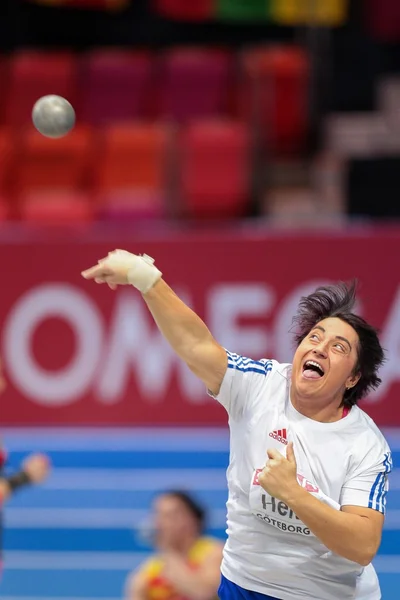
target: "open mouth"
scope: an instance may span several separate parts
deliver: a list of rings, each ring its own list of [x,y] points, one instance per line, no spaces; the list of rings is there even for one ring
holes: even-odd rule
[[[324,370],[322,366],[317,362],[313,360],[307,360],[303,366],[303,376],[307,379],[318,379],[324,376]]]

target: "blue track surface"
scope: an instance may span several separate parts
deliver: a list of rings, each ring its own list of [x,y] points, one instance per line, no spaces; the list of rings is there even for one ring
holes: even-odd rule
[[[5,430],[3,437],[10,452],[10,465],[17,467],[21,459],[33,449],[48,452],[57,468],[47,484],[40,488],[23,491],[8,504],[5,519],[5,571],[0,590],[1,600],[116,600],[121,598],[126,574],[149,554],[149,510],[152,499],[158,491],[170,488],[187,488],[209,509],[209,532],[224,539],[226,490],[225,471],[228,461],[228,436],[226,430],[105,430],[32,430],[28,431]],[[398,600],[400,585],[400,469],[394,472],[391,492],[388,499],[388,516],[379,555],[376,560],[384,600]],[[386,432],[393,449],[395,467],[400,464],[400,430]]]

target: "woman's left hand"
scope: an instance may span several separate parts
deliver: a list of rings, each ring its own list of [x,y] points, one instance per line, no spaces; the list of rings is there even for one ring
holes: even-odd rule
[[[261,485],[268,493],[272,497],[274,497],[288,504],[290,498],[299,486],[297,479],[297,466],[293,448],[293,444],[291,441],[287,447],[286,458],[276,449],[267,449],[268,460],[263,470],[258,476],[258,480]]]

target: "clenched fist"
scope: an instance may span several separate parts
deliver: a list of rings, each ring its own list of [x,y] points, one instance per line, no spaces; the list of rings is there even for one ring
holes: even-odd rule
[[[263,470],[258,476],[258,480],[260,484],[271,496],[283,501],[289,505],[289,500],[295,488],[299,486],[297,479],[297,466],[293,449],[293,444],[291,441],[287,447],[287,453],[286,458],[276,449],[267,450],[268,460]]]

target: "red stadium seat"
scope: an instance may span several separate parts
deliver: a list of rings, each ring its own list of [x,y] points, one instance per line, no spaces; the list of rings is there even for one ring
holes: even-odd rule
[[[0,221],[3,221],[5,218],[13,216],[13,199],[10,188],[13,181],[13,172],[18,156],[18,141],[9,128],[2,128],[0,131]]]
[[[10,182],[11,170],[14,163],[15,154],[16,152],[17,142],[10,129],[8,128],[0,129],[0,194],[3,194],[8,187]]]
[[[130,223],[133,221],[152,221],[162,219],[166,216],[165,201],[165,192],[161,191],[157,191],[149,192],[144,190],[124,192],[114,191],[112,190],[103,196],[102,202],[98,205],[97,215],[100,219],[118,223]]]
[[[91,51],[83,57],[80,67],[80,76],[81,98],[79,108],[79,117],[81,121],[93,124],[101,124],[147,117],[151,113],[152,97],[152,59],[151,54],[147,52],[99,49]]]
[[[165,209],[167,162],[169,150],[169,139],[168,128],[159,124],[132,123],[128,124],[110,126],[104,129],[97,163],[95,189],[98,200],[99,211],[100,215],[112,218],[131,216],[160,217],[164,215]]]
[[[367,0],[364,2],[365,18],[369,30],[375,39],[384,42],[400,42],[400,3],[396,0]]]
[[[8,78],[9,70],[9,63],[8,59],[3,56],[0,56],[0,126],[3,125],[5,117],[6,100],[8,92],[9,86],[9,76]]]
[[[244,54],[242,64],[242,79],[240,89],[239,109],[241,117],[246,119],[253,127],[260,137],[262,145],[269,153],[271,157],[277,157],[295,154],[304,150],[309,124],[309,61],[307,55],[301,48],[280,46],[282,47],[260,48],[248,51]]]
[[[74,105],[76,97],[76,64],[74,55],[68,52],[58,53],[53,52],[49,53],[34,51],[19,51],[14,54],[10,60],[9,71],[9,88],[6,100],[5,113],[6,123],[13,126],[22,126],[30,123],[33,105],[41,96],[52,94],[63,96]]]
[[[233,55],[228,51],[220,49],[205,49],[188,48],[170,50],[161,58],[159,81],[159,117],[171,119],[181,122],[197,118],[225,116],[230,98],[233,67]]]
[[[50,2],[52,6],[55,6],[87,10],[91,9],[95,10],[114,11],[122,10],[129,6],[130,0],[49,0],[29,0],[32,2],[37,4],[49,6]]]
[[[182,133],[180,147],[180,170],[181,184],[180,191],[183,215],[196,218],[213,218],[240,217],[246,214],[250,190],[250,142],[248,129],[241,123],[218,121],[199,121],[188,126]]]
[[[0,224],[2,224],[6,222],[11,216],[9,198],[0,194]]]
[[[86,194],[74,190],[66,192],[50,192],[46,193],[30,192],[25,193],[21,198],[19,215],[20,214],[21,220],[32,225],[49,226],[55,226],[86,225],[92,222],[93,218],[93,206]]]
[[[153,0],[156,11],[161,15],[167,18],[184,21],[205,21],[213,18],[215,10],[214,8],[215,0]]]
[[[45,138],[33,129],[26,132],[22,136],[18,159],[14,173],[14,190],[18,195],[24,194],[28,191],[45,192],[45,191],[76,190],[83,189],[87,182],[89,160],[92,139],[90,130],[84,127],[77,126],[72,132],[63,138],[56,140]]]

